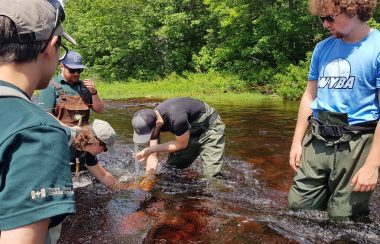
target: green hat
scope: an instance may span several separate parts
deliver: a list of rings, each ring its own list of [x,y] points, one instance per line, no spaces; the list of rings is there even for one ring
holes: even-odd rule
[[[91,125],[90,125],[92,130],[97,138],[106,144],[107,150],[111,153],[115,153],[115,150],[113,146],[114,146],[116,138],[116,133],[112,127],[108,122],[102,120],[96,119],[95,119]]]
[[[28,43],[38,41],[44,41],[49,40],[53,35],[65,37],[71,44],[76,44],[75,40],[63,30],[61,24],[65,18],[65,13],[61,3],[57,0],[0,0],[0,15],[9,17],[16,25],[20,43]]]

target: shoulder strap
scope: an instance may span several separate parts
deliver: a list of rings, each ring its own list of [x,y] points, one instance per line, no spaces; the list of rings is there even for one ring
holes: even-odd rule
[[[14,97],[18,97],[23,99],[27,101],[32,103],[32,102],[26,95],[14,88],[4,86],[0,88],[0,97],[10,96]]]
[[[59,95],[60,96],[65,94],[63,89],[61,85],[56,82],[55,80],[51,80],[50,83],[51,84],[52,84],[57,91],[58,91]]]

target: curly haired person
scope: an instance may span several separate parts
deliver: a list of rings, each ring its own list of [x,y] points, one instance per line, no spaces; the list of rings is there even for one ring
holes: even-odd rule
[[[309,4],[311,13],[321,19],[324,28],[330,32],[331,36],[320,42],[316,46],[313,53],[308,78],[308,83],[300,104],[297,122],[290,153],[289,164],[296,172],[288,197],[290,208],[295,210],[306,209],[326,210],[331,218],[343,218],[369,214],[369,201],[378,181],[378,171],[380,164],[380,130],[377,122],[379,117],[380,59],[380,31],[371,28],[366,22],[373,16],[376,6],[376,0],[310,0]]]

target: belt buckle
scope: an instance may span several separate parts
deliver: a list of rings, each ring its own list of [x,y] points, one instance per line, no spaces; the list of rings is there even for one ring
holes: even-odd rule
[[[343,131],[341,126],[337,125],[322,125],[321,127],[320,125],[321,131],[321,135],[324,136],[332,136],[339,137],[343,135]]]

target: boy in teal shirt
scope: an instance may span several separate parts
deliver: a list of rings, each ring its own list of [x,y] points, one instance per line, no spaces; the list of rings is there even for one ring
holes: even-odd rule
[[[64,32],[60,24],[64,21],[65,15],[62,7],[57,0],[30,0],[26,1],[0,0],[0,112],[0,125],[2,129],[0,136],[0,243],[43,243],[50,240],[47,235],[48,229],[60,223],[67,214],[74,214],[75,206],[69,162],[69,148],[65,131],[55,119],[30,101],[31,97],[35,89],[42,89],[46,87],[53,75],[59,59],[65,55],[67,49],[62,45],[62,36],[74,44],[74,40]]]

